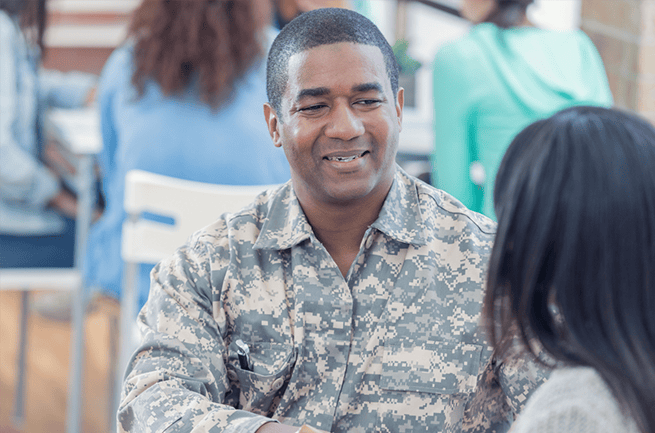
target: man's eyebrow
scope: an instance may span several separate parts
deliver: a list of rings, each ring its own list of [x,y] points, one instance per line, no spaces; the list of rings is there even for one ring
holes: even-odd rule
[[[375,91],[383,94],[383,90],[382,85],[376,82],[371,82],[369,83],[365,83],[357,85],[352,88],[353,92],[363,93],[371,91]]]
[[[302,89],[298,94],[296,98],[296,102],[308,97],[314,97],[323,96],[329,94],[330,90],[326,87],[318,87],[316,88]]]

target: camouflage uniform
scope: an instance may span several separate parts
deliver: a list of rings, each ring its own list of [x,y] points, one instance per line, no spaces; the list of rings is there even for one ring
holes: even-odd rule
[[[144,338],[128,370],[119,416],[119,431],[142,432],[180,431],[253,432],[271,417],[292,425],[307,424],[331,432],[506,432],[513,413],[520,408],[540,377],[529,365],[498,365],[490,361],[491,353],[479,326],[486,263],[494,237],[494,224],[487,218],[469,211],[449,195],[411,177],[399,170],[378,218],[365,233],[358,254],[345,279],[327,251],[316,238],[289,183],[259,196],[253,205],[233,215],[224,215],[215,223],[195,234],[174,256],[160,263],[153,271],[150,298],[138,321]],[[254,371],[240,369],[235,341],[239,338],[250,345]]]

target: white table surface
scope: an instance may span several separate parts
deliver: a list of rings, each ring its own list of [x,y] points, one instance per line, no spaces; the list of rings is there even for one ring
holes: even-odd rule
[[[97,107],[91,107],[79,109],[51,109],[46,116],[46,130],[56,138],[59,143],[72,153],[76,155],[94,155],[99,153],[102,148],[102,140],[100,130],[100,124],[99,115]]]

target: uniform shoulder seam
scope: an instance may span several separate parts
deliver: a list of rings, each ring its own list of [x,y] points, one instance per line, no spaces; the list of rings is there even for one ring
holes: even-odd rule
[[[494,235],[497,231],[494,229],[486,228],[482,225],[471,215],[472,211],[462,206],[463,210],[445,208],[442,202],[442,196],[445,192],[434,187],[423,183],[423,185],[417,183],[417,187],[419,196],[424,195],[428,196],[435,204],[438,208],[451,215],[460,215],[465,217],[478,228],[479,231],[488,235]]]

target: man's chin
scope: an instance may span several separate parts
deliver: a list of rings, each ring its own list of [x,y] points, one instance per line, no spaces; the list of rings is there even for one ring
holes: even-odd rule
[[[325,194],[327,201],[331,203],[345,205],[359,202],[368,198],[374,193],[376,185],[369,182],[363,181],[364,182],[349,181],[349,182],[332,185],[325,185]]]

